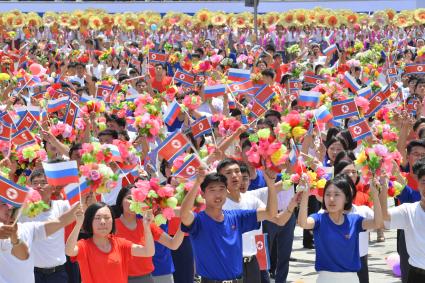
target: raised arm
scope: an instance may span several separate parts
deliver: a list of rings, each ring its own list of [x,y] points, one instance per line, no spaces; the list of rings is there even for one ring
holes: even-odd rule
[[[79,255],[78,254],[78,245],[77,247],[78,236],[82,226],[84,219],[84,213],[80,204],[78,209],[75,212],[75,216],[76,224],[66,242],[65,249],[66,256],[67,255],[71,257]]]
[[[380,202],[380,200],[377,189],[377,183],[375,179],[372,179],[371,182],[370,186],[370,190],[374,205],[374,218],[372,219],[364,219],[362,223],[362,228],[365,230],[376,229],[383,228],[384,225],[383,220]],[[384,188],[388,186],[388,180],[389,179],[385,178],[383,184]]]
[[[82,208],[79,202],[78,202],[74,204],[73,205],[70,210],[69,210],[64,213],[58,218],[54,220],[49,221],[44,224],[45,228],[46,236],[49,236],[53,234],[59,230],[70,224],[74,221],[76,213],[81,210],[82,212]]]
[[[206,173],[206,169],[205,168],[201,168],[198,170],[198,174],[196,179],[192,188],[183,200],[180,211],[181,222],[186,226],[190,226],[193,223],[194,219],[194,215],[192,211],[193,206],[198,192],[198,189],[200,185],[203,181],[205,177]]]
[[[292,215],[295,209],[298,205],[298,201],[301,196],[301,192],[297,192],[293,197],[291,200],[291,201],[285,211],[283,211],[277,214],[277,216],[271,221],[280,226],[283,226],[288,222]]]
[[[300,206],[298,217],[298,223],[302,228],[307,229],[313,229],[315,225],[315,222],[313,218],[309,217],[308,216],[308,200],[309,194],[308,189],[308,185],[304,178],[304,176],[302,176],[302,178],[298,187],[302,192],[302,196]]]
[[[152,257],[155,253],[154,241],[153,238],[151,230],[150,225],[153,219],[153,215],[151,209],[144,214],[143,219],[144,232],[145,244],[144,246],[136,244],[132,244],[131,252],[132,256],[139,257]]]
[[[174,236],[175,237],[172,237],[168,234],[167,233],[163,233],[160,237],[158,242],[170,249],[173,250],[177,250],[180,246],[184,238],[184,232],[181,231],[181,229],[178,229],[178,230]]]
[[[277,214],[277,195],[276,188],[275,184],[276,174],[267,170],[265,171],[264,172],[264,178],[266,182],[268,189],[267,204],[266,209],[261,208],[257,209],[257,221],[270,220],[274,218]]]

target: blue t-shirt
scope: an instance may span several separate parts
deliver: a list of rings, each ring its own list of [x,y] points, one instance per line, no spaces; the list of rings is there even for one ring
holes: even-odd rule
[[[330,218],[328,213],[316,213],[309,216],[315,220],[315,225],[313,230],[316,255],[315,267],[316,271],[343,272],[356,272],[360,270],[361,266],[359,251],[359,233],[364,231],[362,227],[362,222],[364,218],[356,214],[344,214],[344,223],[340,225],[335,224]]]
[[[421,197],[420,192],[418,191],[413,190],[412,188],[406,185],[405,187],[397,198],[400,202],[401,204],[406,203],[413,203],[419,201],[420,201]]]
[[[184,121],[185,120],[181,121],[177,118],[171,126],[167,125],[166,124],[168,132],[175,132],[173,131],[180,129],[183,125]]]
[[[256,169],[256,171],[257,175],[255,179],[250,181],[250,184],[248,188],[248,191],[255,190],[260,188],[267,187],[267,184],[265,180],[263,171],[261,170]],[[276,177],[276,182],[280,181],[282,177],[282,175],[280,172]]]
[[[217,222],[209,216],[203,211],[198,214],[195,213],[195,217],[194,221],[190,227],[181,224],[181,228],[183,232],[188,232],[191,240],[196,266],[197,273],[201,276],[213,280],[229,280],[241,277],[243,273],[242,264],[242,234],[255,229],[259,229],[260,225],[257,221],[256,210],[223,210],[224,218],[223,222]]]
[[[152,259],[153,261],[154,266],[154,270],[152,273],[153,276],[158,276],[171,274],[175,271],[171,253],[170,249],[155,241],[155,253]],[[168,224],[164,224],[159,227],[165,231],[163,232],[168,232]]]

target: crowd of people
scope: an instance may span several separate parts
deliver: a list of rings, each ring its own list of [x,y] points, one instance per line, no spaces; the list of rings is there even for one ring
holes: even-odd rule
[[[425,63],[425,10],[395,12],[390,10],[377,12],[372,16],[350,12],[317,9],[260,15],[258,35],[253,32],[252,15],[202,11],[193,16],[172,13],[161,16],[152,12],[112,15],[97,10],[69,13],[24,14],[16,11],[0,15],[0,108],[0,282],[85,282],[217,283],[222,282],[287,282],[295,225],[304,228],[303,247],[316,250],[317,282],[369,282],[368,261],[369,231],[377,231],[377,241],[385,241],[384,229],[397,229],[397,246],[402,282],[425,282]]]

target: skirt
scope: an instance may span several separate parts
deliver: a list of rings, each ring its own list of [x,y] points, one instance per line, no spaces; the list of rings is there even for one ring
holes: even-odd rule
[[[347,283],[359,283],[359,279],[356,272],[336,272],[320,271],[318,277],[316,281],[318,283],[342,283],[340,282]]]

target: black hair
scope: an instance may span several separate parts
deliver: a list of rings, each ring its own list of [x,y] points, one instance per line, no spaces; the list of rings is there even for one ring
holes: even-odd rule
[[[247,147],[251,148],[252,146],[251,141],[248,139],[244,141],[241,146],[242,152],[243,150],[243,149]]]
[[[231,117],[234,117],[242,115],[242,112],[238,109],[232,109],[230,112]]]
[[[81,66],[81,67],[85,68],[85,65],[81,62],[76,62],[75,65],[75,67]]]
[[[341,143],[345,151],[346,150],[348,149],[347,143],[345,139],[341,137],[335,136],[336,137],[332,137],[328,140],[326,140],[325,145],[326,149],[327,149],[333,144],[337,142]]]
[[[247,164],[243,162],[240,162],[240,167],[241,173],[247,173],[250,177],[250,172]]]
[[[118,82],[120,82],[120,83],[125,80],[128,80],[130,77],[128,75],[124,74],[120,74],[118,77]]]
[[[274,79],[276,74],[274,70],[269,68],[266,69],[261,72],[261,73],[263,77],[268,77]]]
[[[354,154],[351,150],[344,150],[337,154],[335,159],[334,164],[336,164],[341,161],[344,160],[351,159],[349,160],[355,161],[356,159],[355,155]]]
[[[258,62],[257,60],[256,67],[257,65],[257,68],[260,63],[264,63],[266,66],[267,67],[268,66],[267,62],[263,60],[259,60]]]
[[[408,84],[409,83],[413,81],[417,81],[418,79],[418,77],[413,75],[411,75],[408,80]]]
[[[126,126],[126,122],[125,118],[121,118],[119,117],[115,114],[110,114],[112,115],[106,115],[106,121],[109,122],[115,121],[118,125],[119,126],[123,128],[127,127]]]
[[[343,129],[343,130],[339,132],[340,133],[336,135],[341,137],[346,141],[347,149],[350,150],[355,150],[357,147],[357,143],[353,140],[352,136],[349,131],[348,129]]]
[[[420,147],[425,148],[425,140],[421,139],[419,140],[413,140],[409,142],[409,145],[408,143],[406,150],[407,148],[407,154],[409,155],[411,152],[414,146],[415,147]]]
[[[169,164],[167,160],[163,159],[161,161],[160,168],[160,172],[164,177],[169,178],[166,175],[166,169]]]
[[[108,135],[113,137],[113,139],[118,139],[118,132],[115,130],[110,129],[106,129],[98,133],[98,138],[100,138],[102,136],[106,136]]]
[[[418,78],[418,79],[415,86],[415,91],[416,93],[416,88],[421,84],[425,84],[425,79],[421,78]]]
[[[276,50],[274,46],[270,44],[268,44],[267,46],[266,44],[265,50],[268,51],[272,51],[274,54],[276,51]]]
[[[273,123],[269,120],[263,119],[259,119],[257,122],[256,126],[258,127],[258,125],[264,125],[268,126],[269,130],[270,128],[271,134],[275,134],[273,132],[274,127]]]
[[[129,185],[122,188],[119,193],[116,200],[116,204],[114,207],[114,214],[116,218],[120,217],[123,213],[123,204],[122,206],[125,197],[130,194],[131,194],[131,189],[133,186],[134,185]]]
[[[82,224],[83,229],[87,234],[89,239],[93,237],[93,222],[96,214],[98,210],[104,207],[108,207],[110,211],[112,218],[112,229],[110,233],[110,234],[114,234],[116,229],[115,226],[114,214],[112,208],[108,205],[102,202],[98,202],[91,205],[86,209],[84,217],[83,226]]]
[[[425,137],[425,128],[423,128],[418,132],[418,136],[420,139],[424,139]]]
[[[225,168],[225,167],[236,164],[239,166],[240,166],[239,162],[237,160],[230,158],[225,158],[218,163],[216,171],[219,173],[221,173],[219,172]]]
[[[338,128],[334,127],[330,127],[327,132],[326,134],[326,138],[325,143],[332,138],[337,136],[337,135],[341,130]]]
[[[335,163],[334,168],[334,176],[340,175],[341,174],[345,174],[341,172],[346,168],[346,167],[350,165],[354,165],[354,162],[352,161],[342,160],[337,163]],[[360,178],[358,175],[355,183],[357,186],[358,182],[359,184]],[[354,193],[353,196],[353,200],[355,196],[355,194]]]
[[[39,168],[38,169],[34,169],[31,173],[31,174],[29,179],[31,184],[35,178],[39,177],[43,177],[45,178],[46,176],[44,170],[45,169]]]
[[[267,120],[268,117],[274,116],[278,118],[280,121],[281,119],[281,113],[275,110],[271,109],[267,110],[264,116]]]
[[[413,126],[413,129],[416,133],[416,131],[419,127],[421,124],[425,123],[425,117],[421,117],[417,119]]]
[[[126,141],[130,141],[130,137],[127,131],[125,130],[120,130],[118,134],[123,136],[124,140]]]
[[[212,173],[207,175],[206,175],[204,180],[200,185],[202,192],[205,192],[207,186],[212,183],[223,183],[226,188],[227,188],[227,180],[225,176],[221,174],[217,173]]]
[[[350,210],[352,207],[353,196],[352,187],[354,187],[354,185],[351,179],[345,174],[342,174],[337,176],[333,179],[328,181],[327,182],[324,188],[324,192],[323,195],[325,196],[327,190],[332,184],[343,192],[346,198],[346,202],[344,206],[344,210]],[[325,202],[325,197],[324,198],[322,204],[322,209],[327,210]]]
[[[71,157],[74,151],[78,151],[82,149],[82,144],[80,143],[76,143],[72,145],[69,150],[69,157]]]

